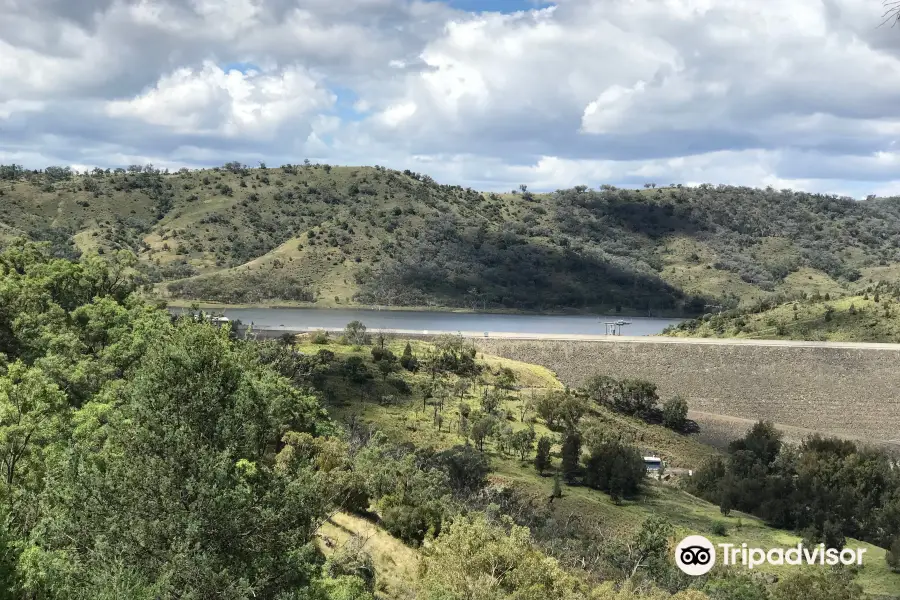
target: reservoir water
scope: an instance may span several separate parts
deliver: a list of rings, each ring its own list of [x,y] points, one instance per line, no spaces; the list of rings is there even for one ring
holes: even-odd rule
[[[251,324],[258,329],[297,331],[313,329],[343,329],[350,321],[359,320],[371,329],[408,330],[455,333],[460,331],[532,334],[606,334],[606,322],[622,320],[630,323],[622,326],[622,335],[655,335],[661,333],[667,326],[679,323],[682,319],[674,319],[639,317],[624,317],[616,315],[573,316],[563,315],[525,315],[468,313],[350,309],[254,308],[222,310],[224,315],[233,320],[238,319],[245,325]]]

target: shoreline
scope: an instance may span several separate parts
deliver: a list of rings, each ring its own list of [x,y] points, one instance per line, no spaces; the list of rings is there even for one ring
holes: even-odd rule
[[[258,303],[232,304],[209,301],[193,301],[153,297],[154,300],[165,302],[168,308],[190,308],[196,305],[198,309],[215,310],[256,309],[277,310],[298,309],[340,311],[407,312],[423,312],[469,314],[483,314],[533,316],[558,316],[615,317],[662,319],[691,319],[697,315],[686,315],[677,311],[663,311],[649,315],[636,311],[623,310],[617,313],[613,309],[609,311],[600,311],[592,309],[578,309],[543,311],[531,311],[507,308],[491,308],[483,310],[475,310],[468,308],[437,306],[381,306],[356,304],[352,305],[331,305],[284,301],[277,301]]]

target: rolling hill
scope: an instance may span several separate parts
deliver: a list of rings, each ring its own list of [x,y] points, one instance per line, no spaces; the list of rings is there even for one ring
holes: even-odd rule
[[[890,198],[859,201],[834,196],[728,186],[647,186],[639,190],[602,186],[597,191],[581,186],[548,194],[533,194],[525,188],[501,195],[437,183],[426,175],[377,167],[338,167],[310,164],[251,169],[236,162],[212,169],[167,173],[149,166],[77,174],[59,166],[33,172],[14,165],[0,166],[0,244],[19,235],[50,242],[57,255],[129,249],[137,254],[141,271],[160,294],[171,300],[250,304],[337,306],[369,305],[527,311],[617,311],[626,314],[701,315],[713,306],[738,307],[783,294],[850,294],[869,281],[900,280],[900,201]]]
[[[900,343],[900,289],[896,285],[882,282],[865,287],[853,295],[837,297],[814,295],[781,300],[774,298],[745,307],[686,321],[667,330],[664,334],[679,337],[736,337],[741,338]]]

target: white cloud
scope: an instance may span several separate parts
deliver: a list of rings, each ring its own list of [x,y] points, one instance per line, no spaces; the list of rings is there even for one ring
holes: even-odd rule
[[[417,111],[417,105],[412,102],[403,102],[403,103],[392,105],[378,115],[378,118],[380,122],[390,128],[394,128],[411,118]]]
[[[314,112],[327,109],[334,101],[334,95],[324,89],[303,69],[292,67],[276,73],[262,73],[253,70],[243,73],[237,70],[226,71],[210,62],[206,62],[201,69],[183,68],[161,78],[155,87],[132,99],[111,101],[106,104],[106,113],[112,117],[131,117],[181,133],[198,134],[221,134],[225,136],[269,136],[292,119],[305,118]]]
[[[535,190],[578,184],[700,182],[800,186],[809,190],[865,193],[900,189],[896,154],[900,128],[900,30],[879,26],[882,7],[873,0],[798,0],[762,3],[752,0],[561,0],[555,7],[535,10],[527,0],[509,0],[519,13],[459,12],[436,0],[374,0],[33,0],[6,4],[0,27],[0,115],[4,127],[0,155],[34,163],[113,165],[143,157],[156,164],[214,164],[236,159],[294,162],[298,155],[339,163],[380,164],[429,172],[442,181],[502,190],[526,182]],[[257,64],[258,72],[223,71],[223,64]]]

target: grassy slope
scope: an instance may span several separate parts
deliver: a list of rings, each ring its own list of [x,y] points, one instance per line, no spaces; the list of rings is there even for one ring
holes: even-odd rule
[[[595,517],[609,530],[622,534],[634,532],[650,514],[663,515],[674,524],[681,534],[699,533],[716,542],[744,542],[764,548],[796,545],[800,538],[787,532],[770,528],[758,519],[749,515],[736,513],[724,518],[716,506],[690,495],[669,483],[651,482],[647,494],[638,501],[616,505],[605,494],[583,487],[564,487],[564,496],[553,505],[557,511]],[[376,379],[365,391],[343,386],[331,389],[332,407],[328,410],[339,419],[353,415],[386,432],[395,439],[414,443],[418,446],[448,447],[464,442],[451,423],[444,423],[440,431],[434,425],[430,406],[424,412],[417,396],[385,406],[376,401],[383,395],[397,395],[392,388]],[[628,431],[642,450],[659,454],[676,467],[695,467],[717,451],[690,438],[634,419],[600,410],[588,417],[603,422],[611,431]],[[539,496],[549,497],[553,485],[552,478],[539,476],[531,464],[500,454],[490,442],[486,449],[491,455],[496,477]],[[871,594],[894,594],[900,587],[900,575],[889,573],[884,560],[885,550],[860,542],[848,540],[848,545],[868,548],[866,561],[859,575],[859,583]],[[515,370],[522,388],[518,395],[528,397],[530,390],[558,389],[562,386],[553,373],[542,367],[491,356],[478,356],[494,368],[505,366]],[[301,336],[298,350],[314,353],[325,346],[341,357],[357,354],[369,360],[369,347],[358,350],[337,344],[313,345]],[[712,534],[715,522],[725,522],[729,533],[724,537]],[[517,416],[521,401],[513,398],[504,406]],[[401,354],[405,341],[392,341],[387,345],[396,354]],[[402,377],[412,384],[427,378],[420,374],[413,375],[403,372]],[[539,420],[535,427],[537,435],[552,434]],[[455,411],[455,402],[450,402],[445,411],[447,422]],[[426,343],[412,341],[414,353],[419,353]],[[477,407],[477,400],[470,395],[465,401]],[[517,421],[507,421],[515,428],[526,427]],[[389,566],[390,577],[395,577],[396,566]],[[777,573],[784,568],[768,567],[770,571]]]
[[[377,525],[361,517],[344,513],[335,513],[317,530],[317,543],[327,557],[355,535],[364,540],[364,548],[372,557],[376,572],[376,594],[378,598],[394,599],[414,597],[413,591],[418,563],[418,552],[392,536]]]
[[[873,294],[851,296],[828,301],[801,301],[784,303],[760,312],[737,314],[726,313],[720,316],[701,319],[684,324],[683,329],[670,330],[669,335],[684,337],[726,337],[828,341],[900,342],[900,302],[885,294],[875,303]]]
[[[622,303],[623,312],[640,312],[650,303],[662,309],[661,297],[684,292],[708,297],[711,302],[746,302],[778,292],[818,291],[849,292],[850,283],[803,264],[803,252],[829,238],[847,249],[836,254],[829,248],[817,249],[844,267],[860,269],[865,277],[900,273],[885,235],[870,235],[877,210],[894,210],[888,202],[835,210],[821,197],[782,197],[755,189],[675,188],[573,195],[564,200],[550,195],[486,194],[431,182],[380,168],[311,166],[294,169],[207,170],[167,175],[112,175],[95,179],[80,176],[48,185],[42,181],[0,181],[0,242],[15,231],[46,238],[50,233],[67,238],[83,251],[132,248],[155,275],[166,282],[190,277],[215,277],[211,289],[237,287],[248,273],[263,273],[267,279],[310,288],[316,306],[352,306],[359,291],[368,291],[367,303],[473,307],[480,301],[466,296],[469,285],[491,291],[497,308],[529,304],[532,311],[558,307],[606,309]],[[437,274],[411,302],[398,300],[389,277],[358,276],[368,268],[375,273],[413,257],[399,269],[406,276],[426,254],[432,264],[446,264],[465,250],[475,252]],[[442,238],[428,227],[429,221],[455,222],[453,234]],[[808,229],[802,241],[779,228],[783,220]],[[510,283],[510,275],[537,265],[533,280]],[[770,285],[758,282],[759,275],[775,271],[787,264],[788,277],[775,276]],[[562,289],[564,295],[532,302],[535,290]],[[478,260],[490,248],[500,253],[501,260]],[[598,286],[577,282],[596,275]],[[520,266],[516,257],[530,257],[534,262]],[[275,305],[304,304],[273,299]],[[158,285],[160,293],[167,294],[167,284]]]

